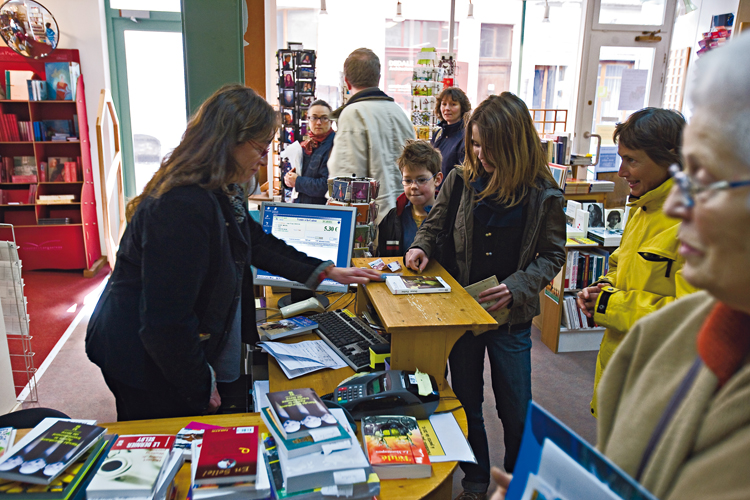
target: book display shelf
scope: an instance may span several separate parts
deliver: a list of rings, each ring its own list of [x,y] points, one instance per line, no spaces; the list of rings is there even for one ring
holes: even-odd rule
[[[93,276],[105,261],[101,254],[97,216],[83,78],[79,75],[74,100],[0,100],[0,114],[15,115],[16,122],[37,122],[49,120],[64,120],[77,121],[79,130],[77,140],[63,141],[36,140],[28,141],[0,141],[0,156],[4,158],[33,157],[39,174],[41,164],[51,158],[66,157],[79,164],[76,182],[21,182],[0,182],[3,198],[0,207],[0,222],[14,225],[18,247],[18,252],[25,269],[83,269],[86,276]],[[33,71],[35,79],[46,80],[45,64],[52,62],[80,62],[78,50],[58,49],[44,59],[36,60],[28,59],[5,47],[0,47],[0,74],[5,74],[5,70]],[[46,204],[40,202],[40,196],[45,197],[51,195],[65,199],[64,203]],[[10,229],[0,228],[0,239],[10,240]],[[37,181],[46,180],[37,174]]]

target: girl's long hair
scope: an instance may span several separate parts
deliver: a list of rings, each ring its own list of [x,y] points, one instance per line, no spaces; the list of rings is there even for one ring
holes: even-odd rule
[[[477,200],[492,197],[499,203],[509,206],[514,206],[522,201],[532,187],[539,187],[543,178],[555,184],[555,180],[549,169],[539,136],[535,128],[528,109],[523,101],[510,92],[488,97],[477,107],[465,121],[467,125],[465,132],[466,156],[464,166],[468,174],[468,183],[487,174],[474,152],[472,136],[475,124],[477,127],[483,155],[488,164],[495,167],[484,190],[478,195]]]
[[[270,105],[252,89],[239,85],[226,85],[209,97],[190,120],[180,143],[171,153],[164,158],[159,169],[145,187],[142,193],[127,203],[126,216],[130,222],[140,202],[149,197],[158,197],[176,187],[194,184],[208,190],[215,190],[241,180],[243,174],[233,156],[234,149],[242,143],[253,139],[263,146],[271,138],[279,122],[278,115]]]

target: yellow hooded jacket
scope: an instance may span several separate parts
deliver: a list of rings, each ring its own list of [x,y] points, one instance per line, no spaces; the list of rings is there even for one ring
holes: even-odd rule
[[[678,238],[679,220],[667,216],[661,209],[675,181],[670,178],[661,185],[628,204],[630,212],[619,248],[609,256],[609,273],[599,279],[598,283],[609,283],[598,296],[594,313],[594,322],[606,328],[597,359],[594,392],[591,408],[592,413],[596,415],[596,392],[598,383],[609,360],[629,329],[641,318],[664,307],[679,298],[697,290],[683,279],[681,269],[685,261],[678,254],[679,242]]]

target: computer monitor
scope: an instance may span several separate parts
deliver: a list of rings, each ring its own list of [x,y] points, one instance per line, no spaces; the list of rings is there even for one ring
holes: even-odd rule
[[[302,252],[325,261],[333,261],[337,267],[346,267],[350,266],[356,220],[356,207],[263,202],[260,209],[261,224],[265,232],[273,235]],[[255,284],[268,286],[287,287],[292,289],[291,297],[282,297],[278,304],[282,306],[314,296],[326,306],[328,301],[324,297],[316,295],[303,284],[274,275],[265,270],[257,269]],[[325,279],[316,290],[345,293],[348,289],[348,285],[339,283],[330,279]]]

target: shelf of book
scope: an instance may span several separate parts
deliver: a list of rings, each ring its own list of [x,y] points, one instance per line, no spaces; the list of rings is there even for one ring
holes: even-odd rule
[[[68,95],[73,94],[73,100],[26,100],[31,94],[19,96],[25,100],[0,99],[0,135],[4,140],[0,144],[1,167],[5,182],[0,183],[0,191],[4,199],[0,199],[0,221],[14,225],[21,258],[25,269],[82,269],[87,276],[92,276],[106,261],[101,255],[83,78],[71,76]],[[44,60],[32,60],[22,57],[8,48],[0,47],[0,69],[4,76],[6,71],[24,71],[33,73],[30,79],[46,81],[48,86],[52,85],[46,71],[49,63],[80,63],[78,50],[59,49]],[[38,203],[41,196],[63,198],[56,203]],[[26,167],[20,173],[25,175],[16,182],[10,182],[16,173],[16,166]],[[9,229],[0,229],[0,238],[7,239]],[[36,178],[27,179],[29,172],[36,172]],[[17,88],[13,86],[11,96],[16,95]],[[60,84],[56,93],[60,98]]]

